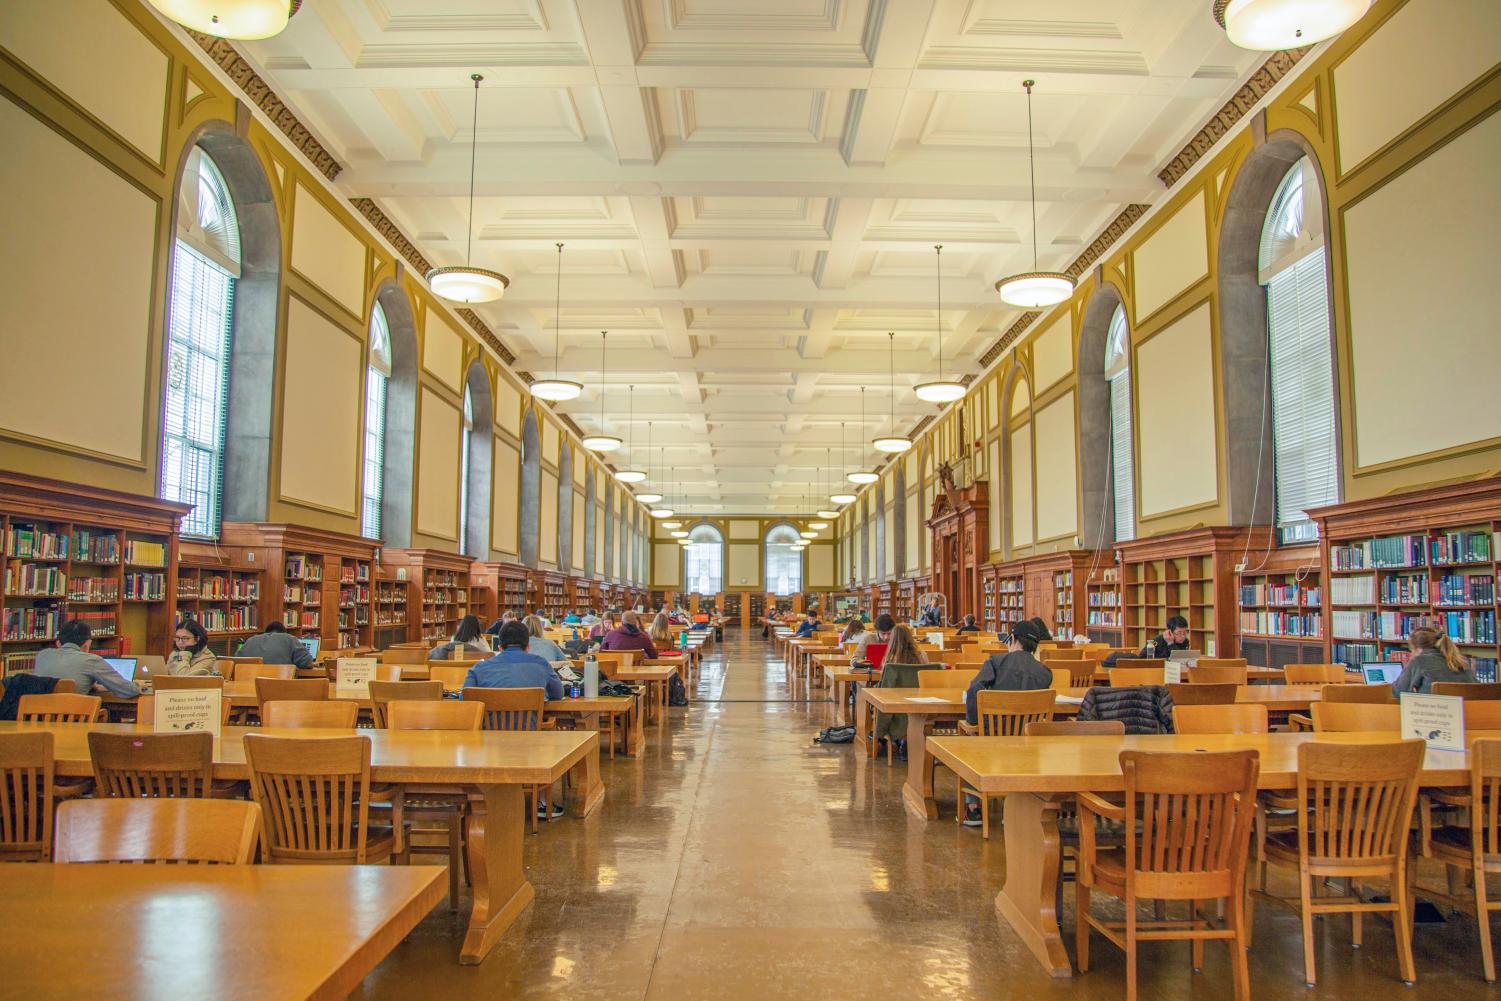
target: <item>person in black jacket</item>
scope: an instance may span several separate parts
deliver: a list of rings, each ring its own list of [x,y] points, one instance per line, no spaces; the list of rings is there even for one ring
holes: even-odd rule
[[[1161,634],[1143,647],[1139,657],[1146,659],[1167,659],[1173,651],[1190,649],[1189,627],[1187,619],[1179,614],[1168,618]]]
[[[1044,631],[1033,620],[1018,622],[1012,629],[1008,638],[1008,652],[1004,654],[991,654],[967,689],[965,698],[967,720],[972,726],[978,722],[977,707],[977,693],[982,690],[1020,691],[1046,689],[1052,685],[1052,672],[1034,656]],[[966,794],[966,814],[963,822],[965,826],[977,827],[982,825],[982,817],[978,800]]]
[[[972,614],[968,614],[964,616],[962,624],[956,631],[959,634],[980,632],[980,628],[976,623],[976,617]]]

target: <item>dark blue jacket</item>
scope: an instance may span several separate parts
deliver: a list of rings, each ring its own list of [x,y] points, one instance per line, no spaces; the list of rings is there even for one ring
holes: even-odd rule
[[[547,661],[518,647],[509,647],[501,652],[471,667],[465,678],[464,687],[512,688],[544,688],[548,700],[562,699],[564,692],[562,680]]]

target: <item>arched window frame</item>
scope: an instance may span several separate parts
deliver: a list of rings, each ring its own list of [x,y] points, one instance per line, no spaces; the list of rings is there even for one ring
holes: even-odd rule
[[[364,455],[362,475],[361,531],[366,538],[382,539],[382,510],[384,491],[385,442],[388,383],[393,371],[390,328],[384,308],[377,301],[372,308],[369,326],[364,425]]]
[[[683,583],[685,592],[714,596],[724,590],[724,537],[712,524],[702,523],[691,528],[687,537],[691,545],[684,547],[684,564]]]
[[[763,540],[764,558],[764,578],[767,591],[779,596],[789,596],[802,590],[803,568],[801,551],[793,547],[801,538],[798,528],[791,523],[781,522],[770,527]]]
[[[1130,332],[1124,306],[1118,303],[1111,316],[1105,343],[1104,376],[1108,386],[1110,425],[1110,490],[1112,502],[1115,541],[1127,541],[1135,538],[1134,454],[1133,405],[1131,387],[1131,351]]]

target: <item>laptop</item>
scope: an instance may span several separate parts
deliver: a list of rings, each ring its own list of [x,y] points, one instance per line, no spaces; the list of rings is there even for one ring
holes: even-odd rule
[[[1403,664],[1396,662],[1375,662],[1362,665],[1361,670],[1366,684],[1391,684],[1397,681],[1403,669]]]
[[[310,656],[315,659],[318,657],[321,639],[318,637],[299,637],[298,640],[307,650]]]
[[[134,681],[138,661],[132,657],[105,657],[104,660],[120,675],[127,681]]]
[[[1167,659],[1170,660],[1185,663],[1191,666],[1200,658],[1204,656],[1201,650],[1185,649],[1183,650],[1171,650]]]

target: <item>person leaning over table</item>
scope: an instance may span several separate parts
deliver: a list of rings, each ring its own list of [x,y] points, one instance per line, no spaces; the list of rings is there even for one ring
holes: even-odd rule
[[[263,664],[294,665],[299,669],[313,666],[314,659],[306,648],[299,640],[288,633],[284,624],[278,620],[271,620],[265,627],[262,633],[247,640],[239,649],[235,656],[249,658],[260,657]]]
[[[133,697],[141,693],[139,686],[121,676],[101,657],[91,652],[92,630],[86,622],[74,619],[64,622],[59,629],[55,646],[42,649],[37,654],[33,673],[40,678],[68,679],[74,682],[76,693],[90,694],[97,683],[116,696]]]
[[[563,682],[547,660],[528,651],[532,638],[526,625],[516,620],[502,626],[498,640],[500,652],[472,666],[465,676],[464,687],[503,688],[540,688],[545,690],[547,700],[562,699],[564,692]]]
[[[809,608],[805,614],[805,618],[799,625],[795,632],[795,636],[799,638],[806,638],[814,635],[820,625],[816,608]]]
[[[1433,626],[1423,625],[1410,631],[1408,643],[1414,654],[1392,686],[1394,693],[1430,693],[1434,683],[1475,683],[1478,679],[1467,657],[1461,654],[1452,640],[1444,631]]]
[[[208,648],[209,636],[198,620],[187,618],[174,631],[174,648],[167,658],[165,664],[166,673],[175,676],[204,676],[217,674],[217,663],[215,655]]]
[[[895,624],[893,617],[888,613],[883,613],[876,617],[873,630],[868,630],[860,635],[851,653],[850,662],[852,667],[868,661],[867,648],[871,643],[882,644],[889,644]]]

